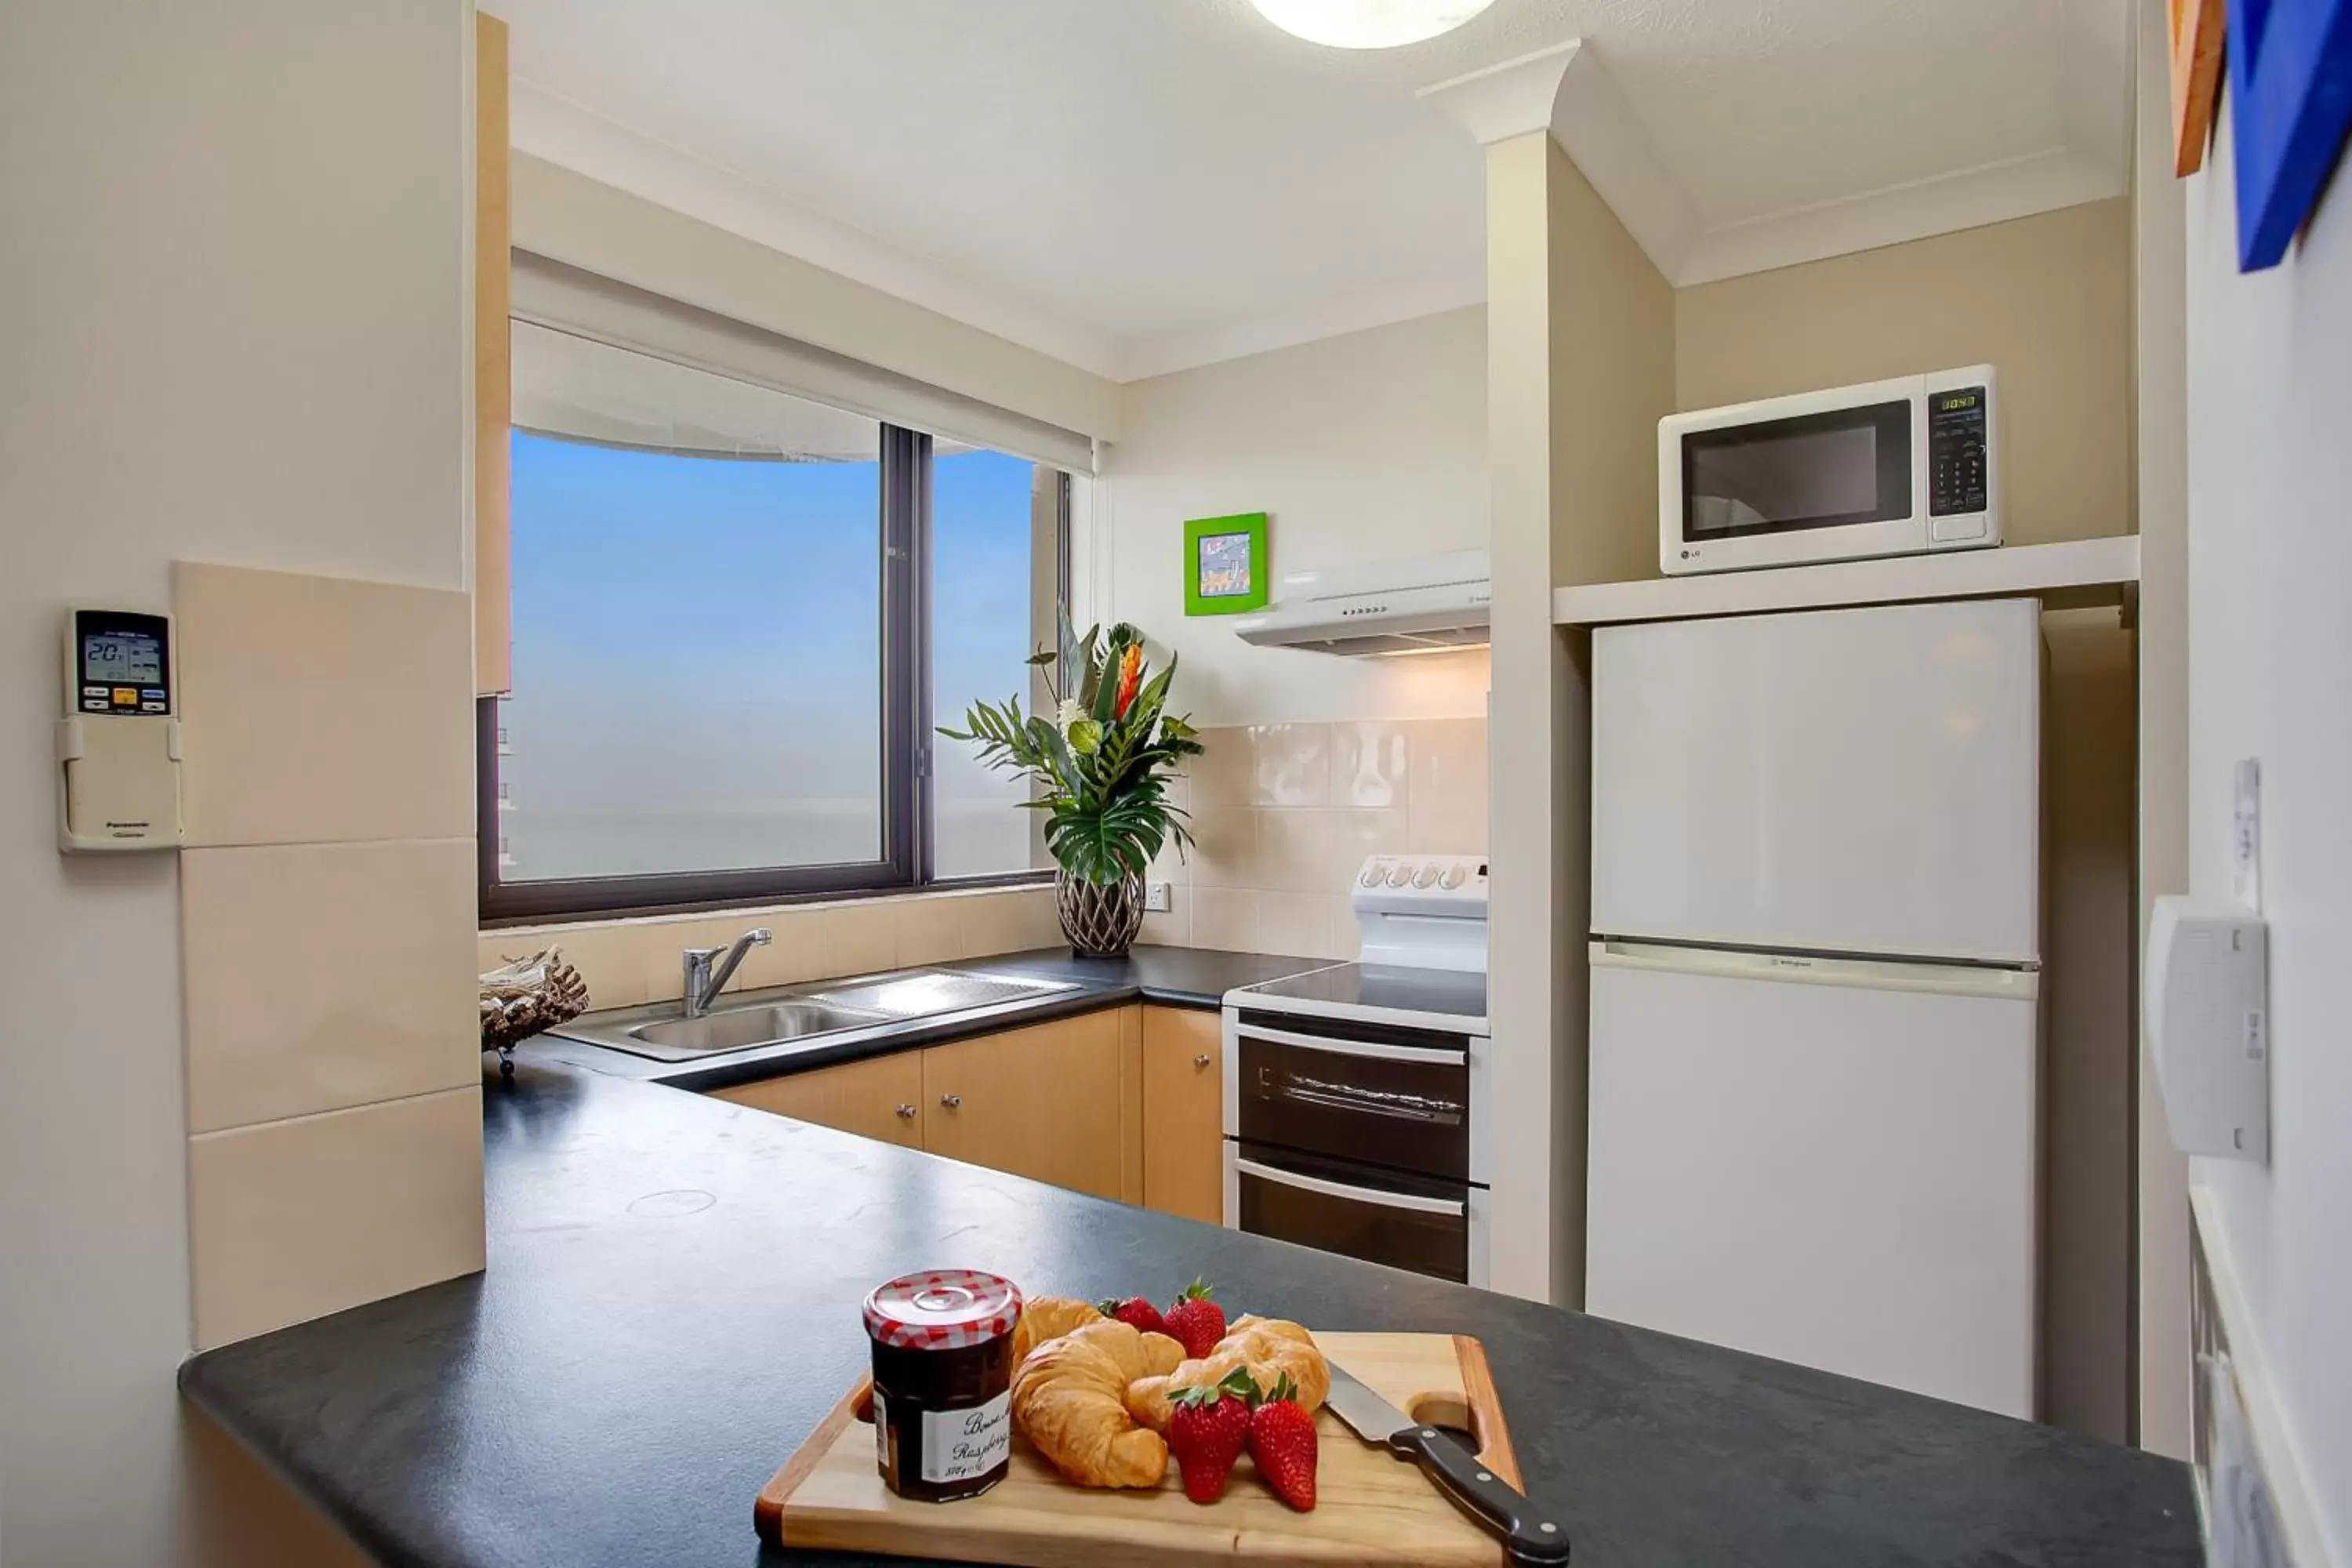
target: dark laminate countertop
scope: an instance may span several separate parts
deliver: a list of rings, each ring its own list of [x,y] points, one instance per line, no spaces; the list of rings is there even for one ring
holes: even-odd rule
[[[1064,947],[957,961],[935,967],[1070,982],[1078,989],[1002,1003],[951,1015],[886,1022],[772,1047],[732,1051],[682,1062],[660,1061],[588,1043],[541,1036],[520,1047],[520,1059],[561,1065],[703,1092],[1141,1001],[1186,1008],[1216,1009],[1228,990],[1328,967],[1334,961],[1209,950],[1139,946],[1120,959],[1081,959]],[[730,993],[720,1010],[741,999],[807,990],[803,985],[768,992]]]
[[[489,1270],[197,1356],[182,1372],[184,1392],[383,1561],[407,1568],[690,1568],[802,1560],[760,1547],[751,1523],[754,1494],[862,1370],[867,1354],[856,1307],[869,1286],[901,1270],[949,1262],[999,1270],[1039,1291],[1170,1295],[1198,1273],[1217,1280],[1223,1300],[1331,1328],[1467,1331],[1486,1342],[1529,1485],[1571,1521],[1580,1568],[1969,1564],[1987,1568],[2188,1568],[2200,1560],[2186,1469],[2165,1459],[1877,1387],[1104,1202],[649,1084],[526,1061],[512,1081],[486,1083]]]

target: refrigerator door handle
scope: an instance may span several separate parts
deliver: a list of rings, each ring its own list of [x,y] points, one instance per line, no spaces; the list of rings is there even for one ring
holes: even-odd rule
[[[2037,970],[1922,960],[1868,959],[1699,947],[1597,938],[1589,942],[1589,963],[1593,966],[1748,980],[2025,1001],[2038,998]]]

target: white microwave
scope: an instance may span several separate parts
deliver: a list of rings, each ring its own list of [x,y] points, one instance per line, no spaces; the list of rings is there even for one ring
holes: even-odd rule
[[[1660,563],[1667,575],[1995,546],[2001,542],[1996,379],[1992,366],[1979,365],[1666,416],[1659,424]]]

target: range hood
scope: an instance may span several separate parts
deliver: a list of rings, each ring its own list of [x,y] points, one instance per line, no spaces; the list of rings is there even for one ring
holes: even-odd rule
[[[1295,647],[1343,655],[1382,655],[1430,653],[1488,644],[1491,587],[1487,552],[1474,549],[1292,575],[1280,580],[1276,601],[1267,611],[1236,619],[1234,629],[1244,640],[1257,646]]]

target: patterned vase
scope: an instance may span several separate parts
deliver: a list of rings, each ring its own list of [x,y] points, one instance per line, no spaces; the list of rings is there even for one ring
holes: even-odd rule
[[[1110,884],[1097,884],[1075,876],[1066,868],[1056,871],[1056,906],[1061,930],[1076,953],[1084,957],[1123,957],[1129,952],[1139,931],[1143,911],[1144,889],[1141,877],[1129,876]]]

